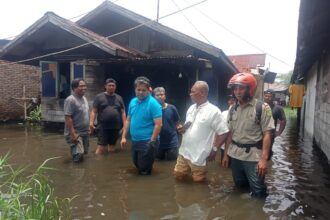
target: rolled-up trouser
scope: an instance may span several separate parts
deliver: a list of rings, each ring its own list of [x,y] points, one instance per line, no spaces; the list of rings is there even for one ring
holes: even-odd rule
[[[267,188],[264,181],[265,180],[264,176],[259,176],[257,173],[257,166],[258,162],[250,161],[244,161],[233,158],[231,158],[231,166],[233,178],[236,186],[240,188],[249,187],[250,190],[252,194],[252,196],[261,197],[261,198],[267,196]]]
[[[138,170],[140,175],[141,174],[145,174],[150,175],[152,171],[152,167],[154,162],[154,147],[150,146],[149,141],[133,141],[132,144],[132,159],[134,164]],[[158,142],[157,141],[155,148],[156,146],[157,148]]]

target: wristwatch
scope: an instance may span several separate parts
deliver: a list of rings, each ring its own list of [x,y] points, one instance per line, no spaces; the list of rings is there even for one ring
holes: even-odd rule
[[[218,150],[218,148],[214,146],[213,145],[212,150],[215,152],[219,151]]]

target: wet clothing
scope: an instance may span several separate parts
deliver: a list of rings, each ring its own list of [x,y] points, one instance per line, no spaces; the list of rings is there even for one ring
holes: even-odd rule
[[[129,104],[128,115],[130,119],[130,133],[132,141],[132,156],[133,162],[141,175],[150,175],[151,173],[154,160],[154,153],[155,149],[159,145],[158,140],[155,146],[151,146],[150,141],[151,136],[152,136],[155,124],[154,123],[154,119],[162,118],[162,110],[161,106],[158,101],[149,94],[144,100],[140,100],[137,98],[133,98]]]
[[[231,161],[231,166],[233,178],[236,186],[240,188],[250,188],[251,191],[253,196],[259,197],[263,197],[267,196],[267,190],[266,186],[264,182],[264,176],[260,176],[257,174],[256,163],[256,162],[247,161],[239,160],[232,158]]]
[[[104,92],[99,94],[95,97],[93,104],[93,108],[97,108],[97,123],[98,121],[97,129],[121,129],[123,125],[122,118],[122,111],[125,111],[125,108],[124,103],[122,97],[117,94],[110,95]]]
[[[268,104],[264,103],[262,105],[261,117],[259,122],[256,121],[256,106],[258,101],[255,99],[251,99],[243,109],[239,105],[230,107],[233,108],[238,108],[232,114],[228,116],[228,126],[232,135],[232,142],[229,147],[227,153],[231,158],[231,165],[233,178],[236,186],[241,187],[248,186],[253,196],[262,197],[267,196],[267,188],[264,182],[264,177],[258,176],[256,171],[258,163],[262,156],[262,145],[263,133],[266,131],[270,131],[274,129],[274,123],[271,109]]]
[[[276,128],[278,120],[282,121],[286,121],[286,117],[284,111],[282,107],[278,105],[273,105],[271,106],[270,106],[272,110],[272,115],[274,120],[274,124],[275,128]]]
[[[178,147],[168,148],[163,148],[159,147],[155,149],[155,155],[156,159],[161,160],[166,160],[170,161],[172,160],[176,160],[178,155]]]
[[[129,104],[128,115],[130,118],[130,132],[132,141],[149,141],[152,135],[154,127],[154,119],[162,118],[162,110],[161,106],[158,101],[149,94],[144,100],[140,100],[137,98],[133,98]]]
[[[74,94],[66,98],[64,102],[64,115],[72,117],[73,126],[76,132],[79,136],[76,142],[72,141],[67,127],[65,124],[64,135],[67,142],[70,146],[72,158],[73,158],[73,162],[79,162],[83,160],[83,155],[88,153],[89,143],[89,133],[88,135],[89,127],[89,106],[87,100],[84,96],[80,97]]]
[[[118,129],[98,129],[97,132],[98,141],[98,145],[115,145],[118,138],[119,138],[120,134],[120,130]]]
[[[256,108],[257,100],[253,99],[242,109],[238,104],[236,112],[235,110],[231,116],[231,120],[228,120],[228,126],[232,134],[232,141],[241,144],[254,144],[257,146],[250,148],[249,152],[246,152],[246,148],[237,146],[237,144],[231,143],[228,149],[228,156],[241,160],[248,161],[253,161],[257,162],[261,159],[262,151],[261,147],[257,148],[258,143],[262,140],[263,136],[263,132],[270,131],[274,129],[274,121],[272,117],[271,109],[268,104],[264,103],[262,106],[262,111],[260,123],[256,123]],[[232,108],[236,106],[232,106]]]
[[[179,177],[181,176],[185,176],[191,173],[193,180],[199,182],[197,181],[202,181],[206,179],[207,171],[207,167],[205,166],[200,166],[193,164],[190,160],[186,159],[181,155],[179,155],[177,159],[177,162],[175,166],[175,175]]]
[[[179,115],[175,106],[167,103],[167,107],[162,109],[162,115],[163,113],[162,119],[163,125],[161,131],[159,135],[160,137],[160,141],[159,148],[165,149],[170,148],[177,148],[178,146],[178,138],[177,134],[176,125],[180,120],[180,119]]]
[[[152,167],[154,162],[154,151],[158,144],[158,142],[156,142],[155,146],[151,146],[149,141],[134,141],[136,142],[132,142],[132,159],[134,164],[138,170],[139,174],[142,175],[150,175],[152,171]]]
[[[222,116],[219,108],[212,104],[207,101],[199,106],[195,104],[189,107],[186,116],[186,123],[191,121],[191,125],[187,129],[183,135],[182,140],[181,146],[179,150],[179,154],[183,156],[184,158],[189,160],[193,164],[199,166],[206,166],[206,158],[210,155],[213,145],[213,141],[216,134],[221,135],[227,133],[228,131],[227,123]]]
[[[77,134],[82,135],[87,135],[89,131],[89,106],[86,98],[84,97],[80,97],[74,94],[66,98],[64,102],[64,115],[67,116],[72,116],[73,126]],[[69,135],[69,131],[65,125],[64,133],[65,137]]]
[[[89,147],[89,135],[85,135],[83,136],[79,136],[77,142],[72,142],[72,141],[67,135],[66,140],[69,145],[70,145],[70,149],[73,160],[73,162],[81,162],[83,159],[83,155],[88,153]]]

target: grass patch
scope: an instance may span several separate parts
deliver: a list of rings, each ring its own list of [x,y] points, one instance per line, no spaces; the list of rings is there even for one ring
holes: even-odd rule
[[[297,118],[297,109],[293,108],[295,109],[291,109],[291,107],[287,106],[283,108],[286,116],[288,118]]]
[[[24,174],[25,169],[21,168],[14,169],[13,166],[8,163],[8,154],[0,158],[0,219],[10,219],[14,220],[27,219],[50,220],[67,219],[71,219],[70,203],[72,199],[66,198],[65,199],[57,198],[54,194],[54,189],[49,185],[49,181],[44,171],[53,170],[53,169],[46,166],[46,163],[53,158],[47,160],[37,168],[35,172],[31,175],[26,177]]]

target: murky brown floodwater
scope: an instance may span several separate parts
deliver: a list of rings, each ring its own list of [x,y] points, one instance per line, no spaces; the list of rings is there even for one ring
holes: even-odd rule
[[[132,164],[129,151],[124,151],[104,156],[95,156],[96,138],[91,138],[91,151],[82,164],[76,165],[71,163],[68,147],[64,141],[62,131],[54,132],[46,132],[39,128],[26,128],[22,125],[0,125],[0,154],[3,155],[10,150],[12,157],[10,162],[22,165],[29,165],[31,169],[39,165],[49,157],[61,157],[51,161],[49,165],[59,170],[50,172],[50,178],[57,194],[62,197],[71,197],[75,195],[80,195],[73,202],[72,212],[75,219],[130,219],[134,220],[143,219],[236,219],[240,220],[247,219],[328,219],[330,215],[330,180],[329,167],[326,161],[312,146],[312,142],[308,139],[297,141],[295,123],[290,120],[281,144],[277,141],[274,147],[275,153],[273,159],[271,171],[267,178],[268,187],[270,194],[264,202],[249,198],[246,193],[240,192],[234,189],[230,170],[220,168],[217,163],[211,164],[209,174],[210,184],[179,183],[174,180],[172,173],[174,162],[155,162],[153,176],[143,177],[137,175]]]

